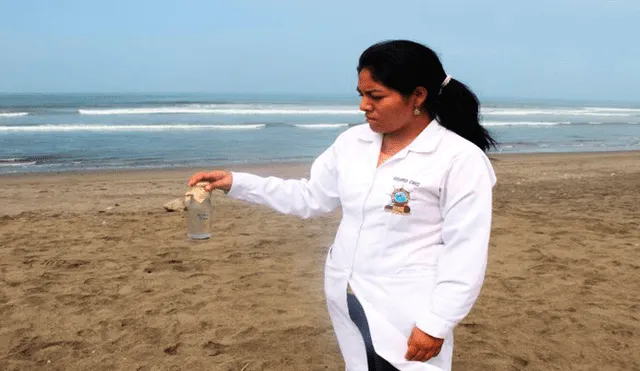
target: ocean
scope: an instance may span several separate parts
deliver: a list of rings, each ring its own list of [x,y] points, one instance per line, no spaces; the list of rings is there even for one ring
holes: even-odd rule
[[[364,123],[364,116],[358,108],[358,97],[265,96],[192,94],[0,94],[0,174],[31,172],[53,172],[85,170],[172,168],[177,167],[201,167],[210,168],[240,164],[254,164],[311,161],[332,143],[339,134],[351,126]],[[515,103],[498,101],[483,103],[482,111],[483,123],[501,144],[494,152],[504,153],[624,151],[640,149],[640,105],[620,104]]]

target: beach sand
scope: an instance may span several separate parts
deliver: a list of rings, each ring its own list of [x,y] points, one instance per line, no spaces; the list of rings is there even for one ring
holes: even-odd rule
[[[191,241],[186,238],[186,212],[166,212],[161,205],[184,194],[187,180],[197,169],[175,170],[0,176],[0,370],[341,370],[343,365],[325,306],[322,275],[324,259],[339,222],[339,212],[307,221],[214,194],[215,211],[212,240]],[[498,181],[495,191],[493,230],[485,286],[471,314],[456,328],[455,370],[640,370],[640,152],[625,153],[493,155]],[[231,168],[260,174],[299,178],[308,175],[308,164]]]

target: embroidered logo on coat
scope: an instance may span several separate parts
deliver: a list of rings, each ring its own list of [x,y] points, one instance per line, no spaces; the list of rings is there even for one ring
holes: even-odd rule
[[[397,214],[406,215],[410,214],[410,209],[409,205],[410,197],[410,192],[403,188],[405,187],[401,187],[399,188],[395,188],[391,194],[391,200],[389,204],[385,206],[385,211],[389,211]]]

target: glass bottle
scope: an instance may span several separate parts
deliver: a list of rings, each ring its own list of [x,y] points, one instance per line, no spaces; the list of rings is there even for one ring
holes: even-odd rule
[[[213,210],[213,206],[211,200],[211,193],[204,190],[204,186],[208,183],[202,182],[197,184],[186,193],[185,204],[187,207],[188,216],[187,227],[187,234],[190,239],[207,239],[211,237],[211,226]]]

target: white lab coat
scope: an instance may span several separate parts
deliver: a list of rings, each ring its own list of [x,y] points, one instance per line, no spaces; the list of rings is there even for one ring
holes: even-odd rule
[[[367,370],[364,342],[355,324],[349,318],[345,291],[349,283],[364,308],[376,352],[401,371],[451,370],[454,326],[467,315],[479,294],[485,273],[492,212],[492,188],[496,180],[490,161],[479,148],[433,120],[413,142],[380,166],[376,168],[383,135],[373,132],[367,124],[355,126],[342,133],[331,146],[313,162],[309,179],[285,180],[274,177],[265,178],[245,173],[233,172],[233,185],[228,195],[234,198],[268,206],[280,212],[307,218],[330,211],[341,205],[343,216],[333,243],[328,252],[325,270],[325,292],[330,315],[347,370],[352,371]],[[406,361],[407,341],[414,325],[432,336],[446,339],[440,354],[426,363]],[[399,191],[396,212],[391,212],[394,189]]]

